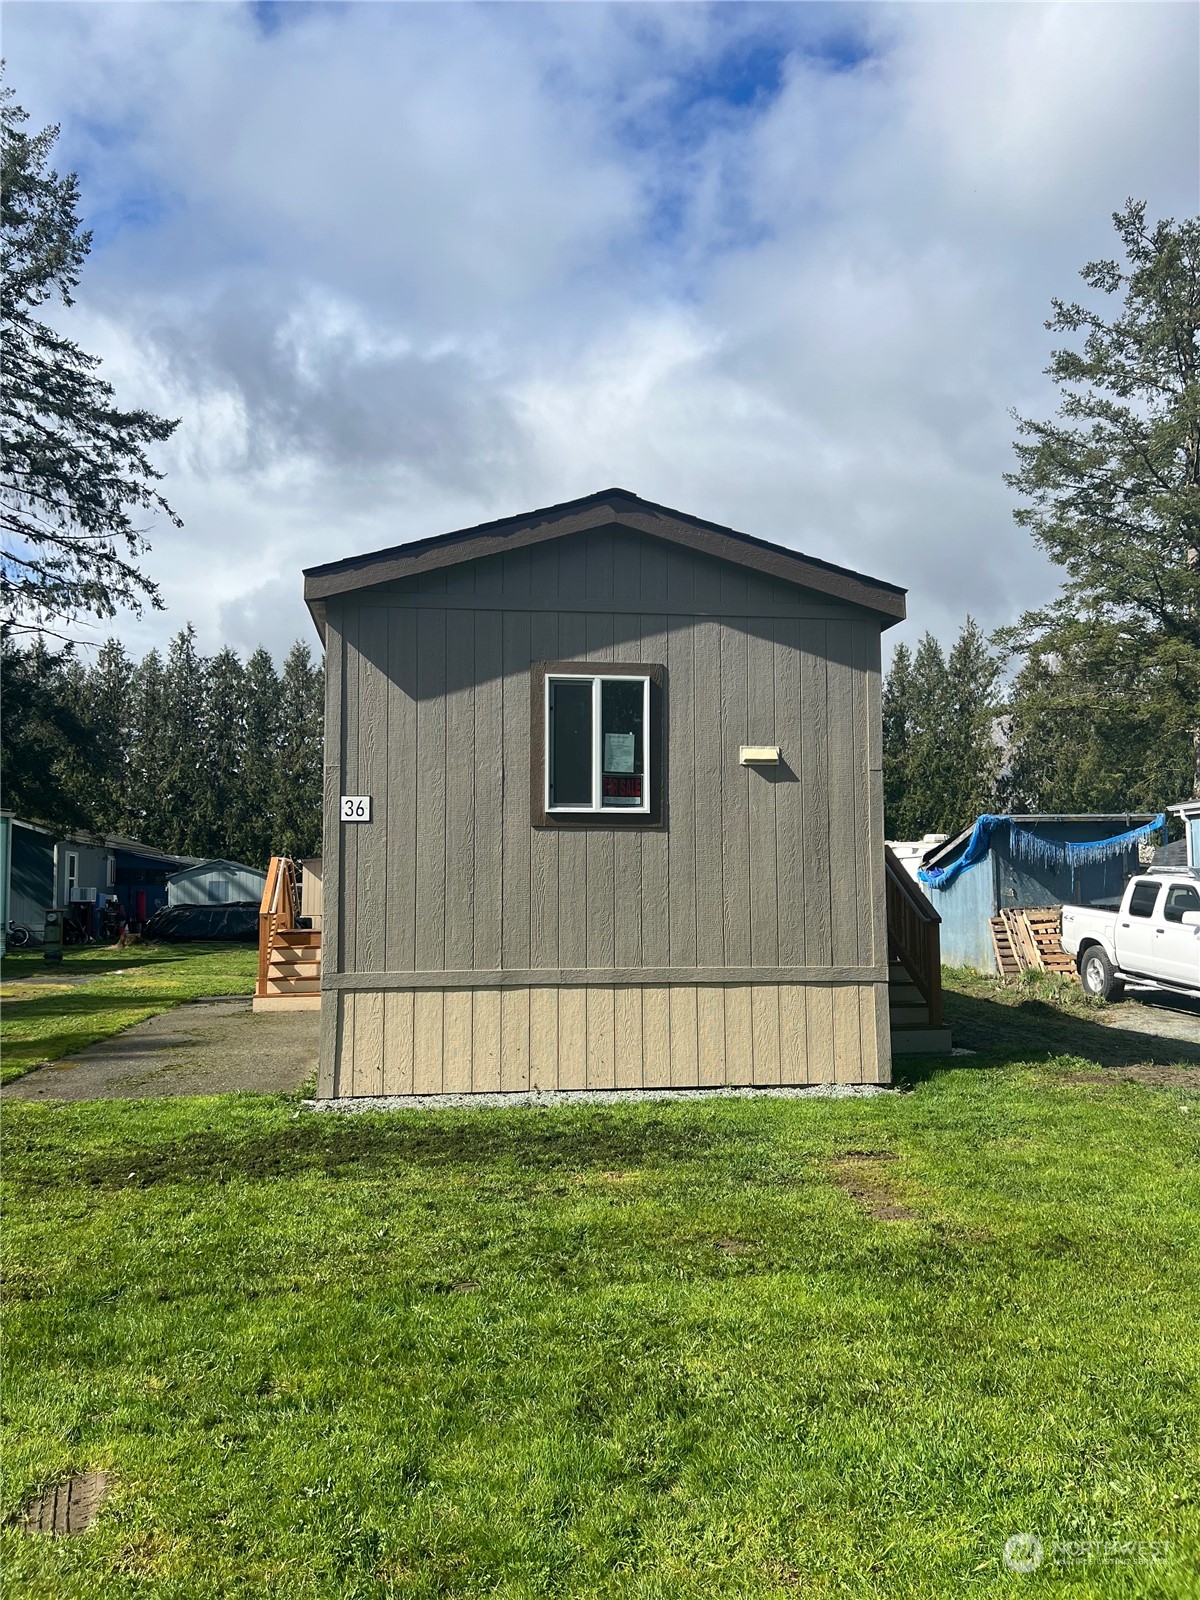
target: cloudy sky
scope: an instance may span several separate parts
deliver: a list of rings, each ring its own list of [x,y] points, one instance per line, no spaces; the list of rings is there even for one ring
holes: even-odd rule
[[[9,81],[36,124],[62,123],[57,165],[77,170],[95,243],[70,326],[129,403],[183,418],[161,461],[184,529],[157,528],[149,564],[170,609],[119,630],[137,652],[193,620],[207,649],[314,638],[300,599],[302,566],[619,486],[909,587],[910,622],[891,636],[952,635],[968,610],[990,627],[1047,596],[1056,578],[1010,519],[1011,409],[1048,414],[1049,297],[1074,294],[1083,262],[1115,253],[1110,214],[1132,194],[1167,216],[1198,210],[1200,10],[1190,4],[660,5],[8,4],[3,31]]]

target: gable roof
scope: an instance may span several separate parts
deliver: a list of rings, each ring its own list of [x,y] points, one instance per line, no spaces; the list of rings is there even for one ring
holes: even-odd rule
[[[876,613],[885,628],[906,617],[905,589],[685,513],[645,500],[622,488],[610,488],[572,501],[322,565],[304,570],[305,599],[323,638],[326,599],[533,544],[615,524],[729,561]]]
[[[188,877],[199,872],[220,869],[225,869],[233,873],[247,873],[266,879],[266,870],[223,858],[205,858],[196,860],[190,865],[171,875],[167,881],[171,882]]]

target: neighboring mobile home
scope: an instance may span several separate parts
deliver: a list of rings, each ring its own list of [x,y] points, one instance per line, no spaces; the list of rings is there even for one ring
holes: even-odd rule
[[[1179,817],[1183,825],[1186,844],[1184,859],[1188,865],[1200,869],[1200,799],[1192,799],[1167,807],[1170,813]]]
[[[266,880],[266,871],[224,859],[209,859],[173,874],[166,880],[167,904],[171,906],[200,906],[250,904],[258,905],[261,900]]]
[[[74,907],[89,929],[93,908],[109,894],[119,897],[135,925],[143,924],[167,898],[167,875],[195,862],[195,858],[163,853],[134,841],[115,836],[69,833],[4,812],[0,814],[0,912],[5,930],[9,919],[30,929],[36,942],[41,942],[47,909]]]
[[[304,593],[326,647],[326,788],[321,1096],[575,1088],[888,1081],[890,1073],[881,768],[880,633],[905,615],[904,590],[612,489],[574,502],[308,570]]]

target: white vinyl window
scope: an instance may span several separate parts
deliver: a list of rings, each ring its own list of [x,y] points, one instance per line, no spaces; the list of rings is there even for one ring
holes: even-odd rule
[[[650,677],[547,674],[545,686],[545,800],[547,812],[648,814],[650,809]]]
[[[78,872],[78,854],[68,852],[66,858],[67,899],[76,887]]]

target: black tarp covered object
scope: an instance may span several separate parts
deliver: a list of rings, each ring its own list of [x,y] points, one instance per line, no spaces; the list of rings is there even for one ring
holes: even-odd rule
[[[158,942],[220,941],[257,942],[259,906],[256,902],[227,904],[162,906],[146,923],[143,933],[145,939]]]

